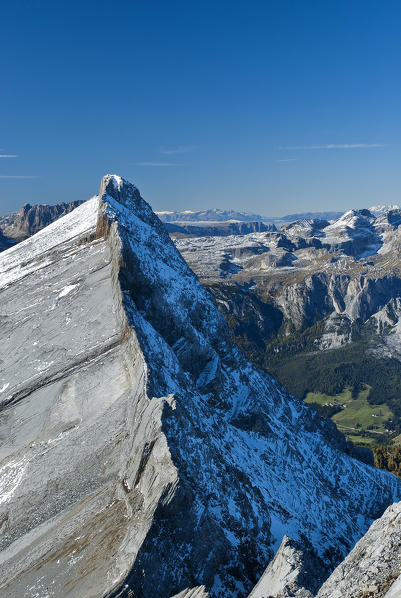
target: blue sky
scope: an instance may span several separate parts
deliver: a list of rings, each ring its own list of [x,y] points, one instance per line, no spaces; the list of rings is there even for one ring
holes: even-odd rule
[[[0,126],[0,157],[0,168],[0,213],[16,209],[24,203],[53,203],[86,198],[97,192],[101,175],[113,171],[135,182],[154,209],[236,208],[272,215],[311,210],[333,210],[400,202],[401,127],[401,2],[363,0],[218,2],[55,1],[10,1],[2,3]]]

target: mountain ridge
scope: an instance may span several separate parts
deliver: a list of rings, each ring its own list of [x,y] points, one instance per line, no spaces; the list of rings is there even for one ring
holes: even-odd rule
[[[103,178],[100,194],[25,241],[0,255],[2,316],[14,340],[13,351],[3,345],[4,376],[2,389],[3,419],[1,432],[7,439],[1,463],[7,498],[0,506],[6,523],[1,583],[9,598],[20,598],[27,586],[39,593],[47,586],[49,595],[73,595],[77,586],[83,596],[90,586],[103,593],[170,596],[195,586],[205,586],[211,597],[246,596],[266,566],[285,533],[312,545],[324,562],[326,576],[389,503],[401,496],[401,482],[395,477],[358,462],[346,455],[346,444],[330,422],[326,422],[260,370],[255,369],[231,343],[224,318],[177,251],[164,228],[135,187],[114,174]],[[19,338],[28,339],[29,352],[18,352]],[[33,421],[25,416],[36,404],[38,410]],[[16,437],[8,432],[18,420]],[[33,298],[44,306],[38,311]],[[35,313],[35,330],[30,326]]]

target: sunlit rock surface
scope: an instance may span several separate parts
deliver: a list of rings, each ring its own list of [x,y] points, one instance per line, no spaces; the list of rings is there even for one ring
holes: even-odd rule
[[[327,576],[388,504],[401,498],[401,480],[349,458],[334,427],[287,393],[267,375],[255,369],[230,342],[224,319],[177,251],[164,228],[135,187],[115,175],[103,178],[100,195],[0,256],[0,293],[1,352],[0,395],[1,474],[0,517],[1,531],[0,594],[12,598],[133,596],[166,598],[203,585],[211,597],[248,596],[286,534],[313,547]]]
[[[401,575],[401,502],[389,507],[381,517],[373,523],[364,537],[357,543],[355,547],[324,584],[317,595],[318,598],[399,598],[401,594],[401,588],[399,576]]]
[[[207,598],[210,596],[209,595],[206,591],[204,586],[197,586],[199,587],[184,590],[178,594],[177,594],[172,598]]]
[[[305,543],[296,542],[285,536],[274,558],[269,564],[258,583],[249,595],[249,598],[267,598],[267,596],[285,598],[312,598],[321,584],[319,579],[318,572],[324,570],[320,559],[316,557],[313,551],[309,550]]]

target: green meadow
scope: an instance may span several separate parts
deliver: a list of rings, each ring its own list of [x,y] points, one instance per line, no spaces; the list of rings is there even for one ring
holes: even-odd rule
[[[367,399],[371,389],[367,384],[364,389],[359,392],[357,397],[353,399],[351,389],[344,389],[341,393],[332,396],[321,393],[311,392],[307,393],[305,400],[308,403],[316,403],[322,406],[329,405],[338,405],[342,407],[338,412],[331,416],[331,418],[340,430],[347,435],[353,443],[363,445],[374,444],[375,440],[375,435],[377,435],[377,441],[381,441],[381,436],[386,433],[386,429],[387,421],[393,419],[393,414],[386,404],[376,405],[371,405]],[[369,436],[363,436],[361,435],[369,432]]]

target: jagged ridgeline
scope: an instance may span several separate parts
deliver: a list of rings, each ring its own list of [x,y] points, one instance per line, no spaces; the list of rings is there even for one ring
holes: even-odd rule
[[[200,596],[207,590],[212,598],[247,596],[286,535],[312,552],[319,569],[309,582],[311,591],[335,567],[387,506],[401,497],[401,480],[351,458],[333,424],[290,395],[267,374],[255,368],[231,342],[226,321],[176,249],[164,227],[134,186],[117,176],[104,176],[99,195],[0,256],[1,312],[1,498],[0,509],[1,535],[0,594],[12,598],[37,596],[60,597],[124,596],[168,598],[176,594]]]

